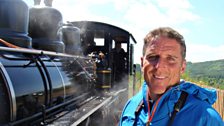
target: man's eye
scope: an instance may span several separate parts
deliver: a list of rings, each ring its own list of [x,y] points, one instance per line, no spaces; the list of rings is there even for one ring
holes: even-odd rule
[[[177,60],[173,57],[169,57],[166,59],[170,62],[175,62]]]
[[[151,56],[147,57],[147,60],[150,61],[154,61],[158,60],[159,57],[157,56]]]

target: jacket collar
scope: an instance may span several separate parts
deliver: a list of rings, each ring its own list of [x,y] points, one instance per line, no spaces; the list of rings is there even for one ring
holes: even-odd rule
[[[170,89],[165,93],[162,95],[160,101],[156,110],[155,116],[153,120],[155,120],[167,117],[167,115],[170,115],[173,111],[174,104],[178,101],[179,98],[182,91],[184,91],[200,100],[205,101],[211,105],[215,102],[217,98],[216,91],[217,90],[211,89],[202,88],[194,84],[189,82],[185,82],[184,80],[181,80],[179,84],[175,86]],[[148,104],[147,93],[148,87],[146,82],[144,82],[142,88],[144,108],[145,111],[148,112],[148,107],[147,109]]]

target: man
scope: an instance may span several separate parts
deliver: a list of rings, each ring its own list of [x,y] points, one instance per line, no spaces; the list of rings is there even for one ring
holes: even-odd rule
[[[100,52],[99,55],[99,56],[96,62],[97,68],[99,70],[106,70],[108,66],[108,63],[106,58],[104,54],[105,53]]]
[[[145,37],[144,41],[143,52],[143,56],[141,59],[141,65],[145,80],[141,91],[128,101],[123,111],[120,122],[120,126],[144,125],[161,126],[206,126],[223,126],[223,122],[220,116],[211,105],[215,102],[216,98],[216,93],[214,90],[210,90],[202,88],[190,83],[191,82],[186,82],[180,79],[181,74],[184,73],[186,66],[186,49],[185,42],[183,36],[176,31],[168,27],[162,27],[164,28],[159,28],[152,31]]]
[[[126,68],[125,70],[125,66],[126,54],[123,48],[122,47],[120,42],[115,42],[115,48],[113,48],[111,52],[112,54],[112,59],[111,57],[112,64],[114,71],[112,72],[116,75],[113,75],[116,77],[114,77],[116,82],[117,82],[121,81],[124,76]]]

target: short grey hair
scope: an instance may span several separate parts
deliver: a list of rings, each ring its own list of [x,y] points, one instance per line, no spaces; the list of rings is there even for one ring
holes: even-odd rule
[[[145,53],[147,47],[151,42],[153,39],[154,38],[160,36],[166,37],[171,39],[175,39],[181,46],[181,54],[183,59],[187,58],[186,57],[186,47],[184,37],[179,33],[173,29],[169,27],[162,27],[155,29],[149,32],[144,39],[143,51],[143,55],[144,57]]]

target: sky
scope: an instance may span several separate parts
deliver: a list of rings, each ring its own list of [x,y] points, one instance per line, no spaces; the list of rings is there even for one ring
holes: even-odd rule
[[[187,61],[196,62],[201,62],[215,60],[224,59],[224,26],[223,28],[224,17],[222,12],[224,12],[224,1],[222,0],[210,1],[212,0],[53,0],[53,7],[57,9],[62,13],[64,22],[69,21],[95,21],[102,22],[114,25],[122,28],[130,32],[134,36],[137,41],[134,52],[135,53],[134,58],[134,63],[140,63],[140,58],[142,54],[143,39],[147,33],[155,28],[162,27],[171,27],[176,30],[184,36],[187,48],[187,55],[186,57]],[[33,7],[33,0],[22,0],[26,2],[29,7]],[[43,5],[43,0],[42,0],[41,4]]]

